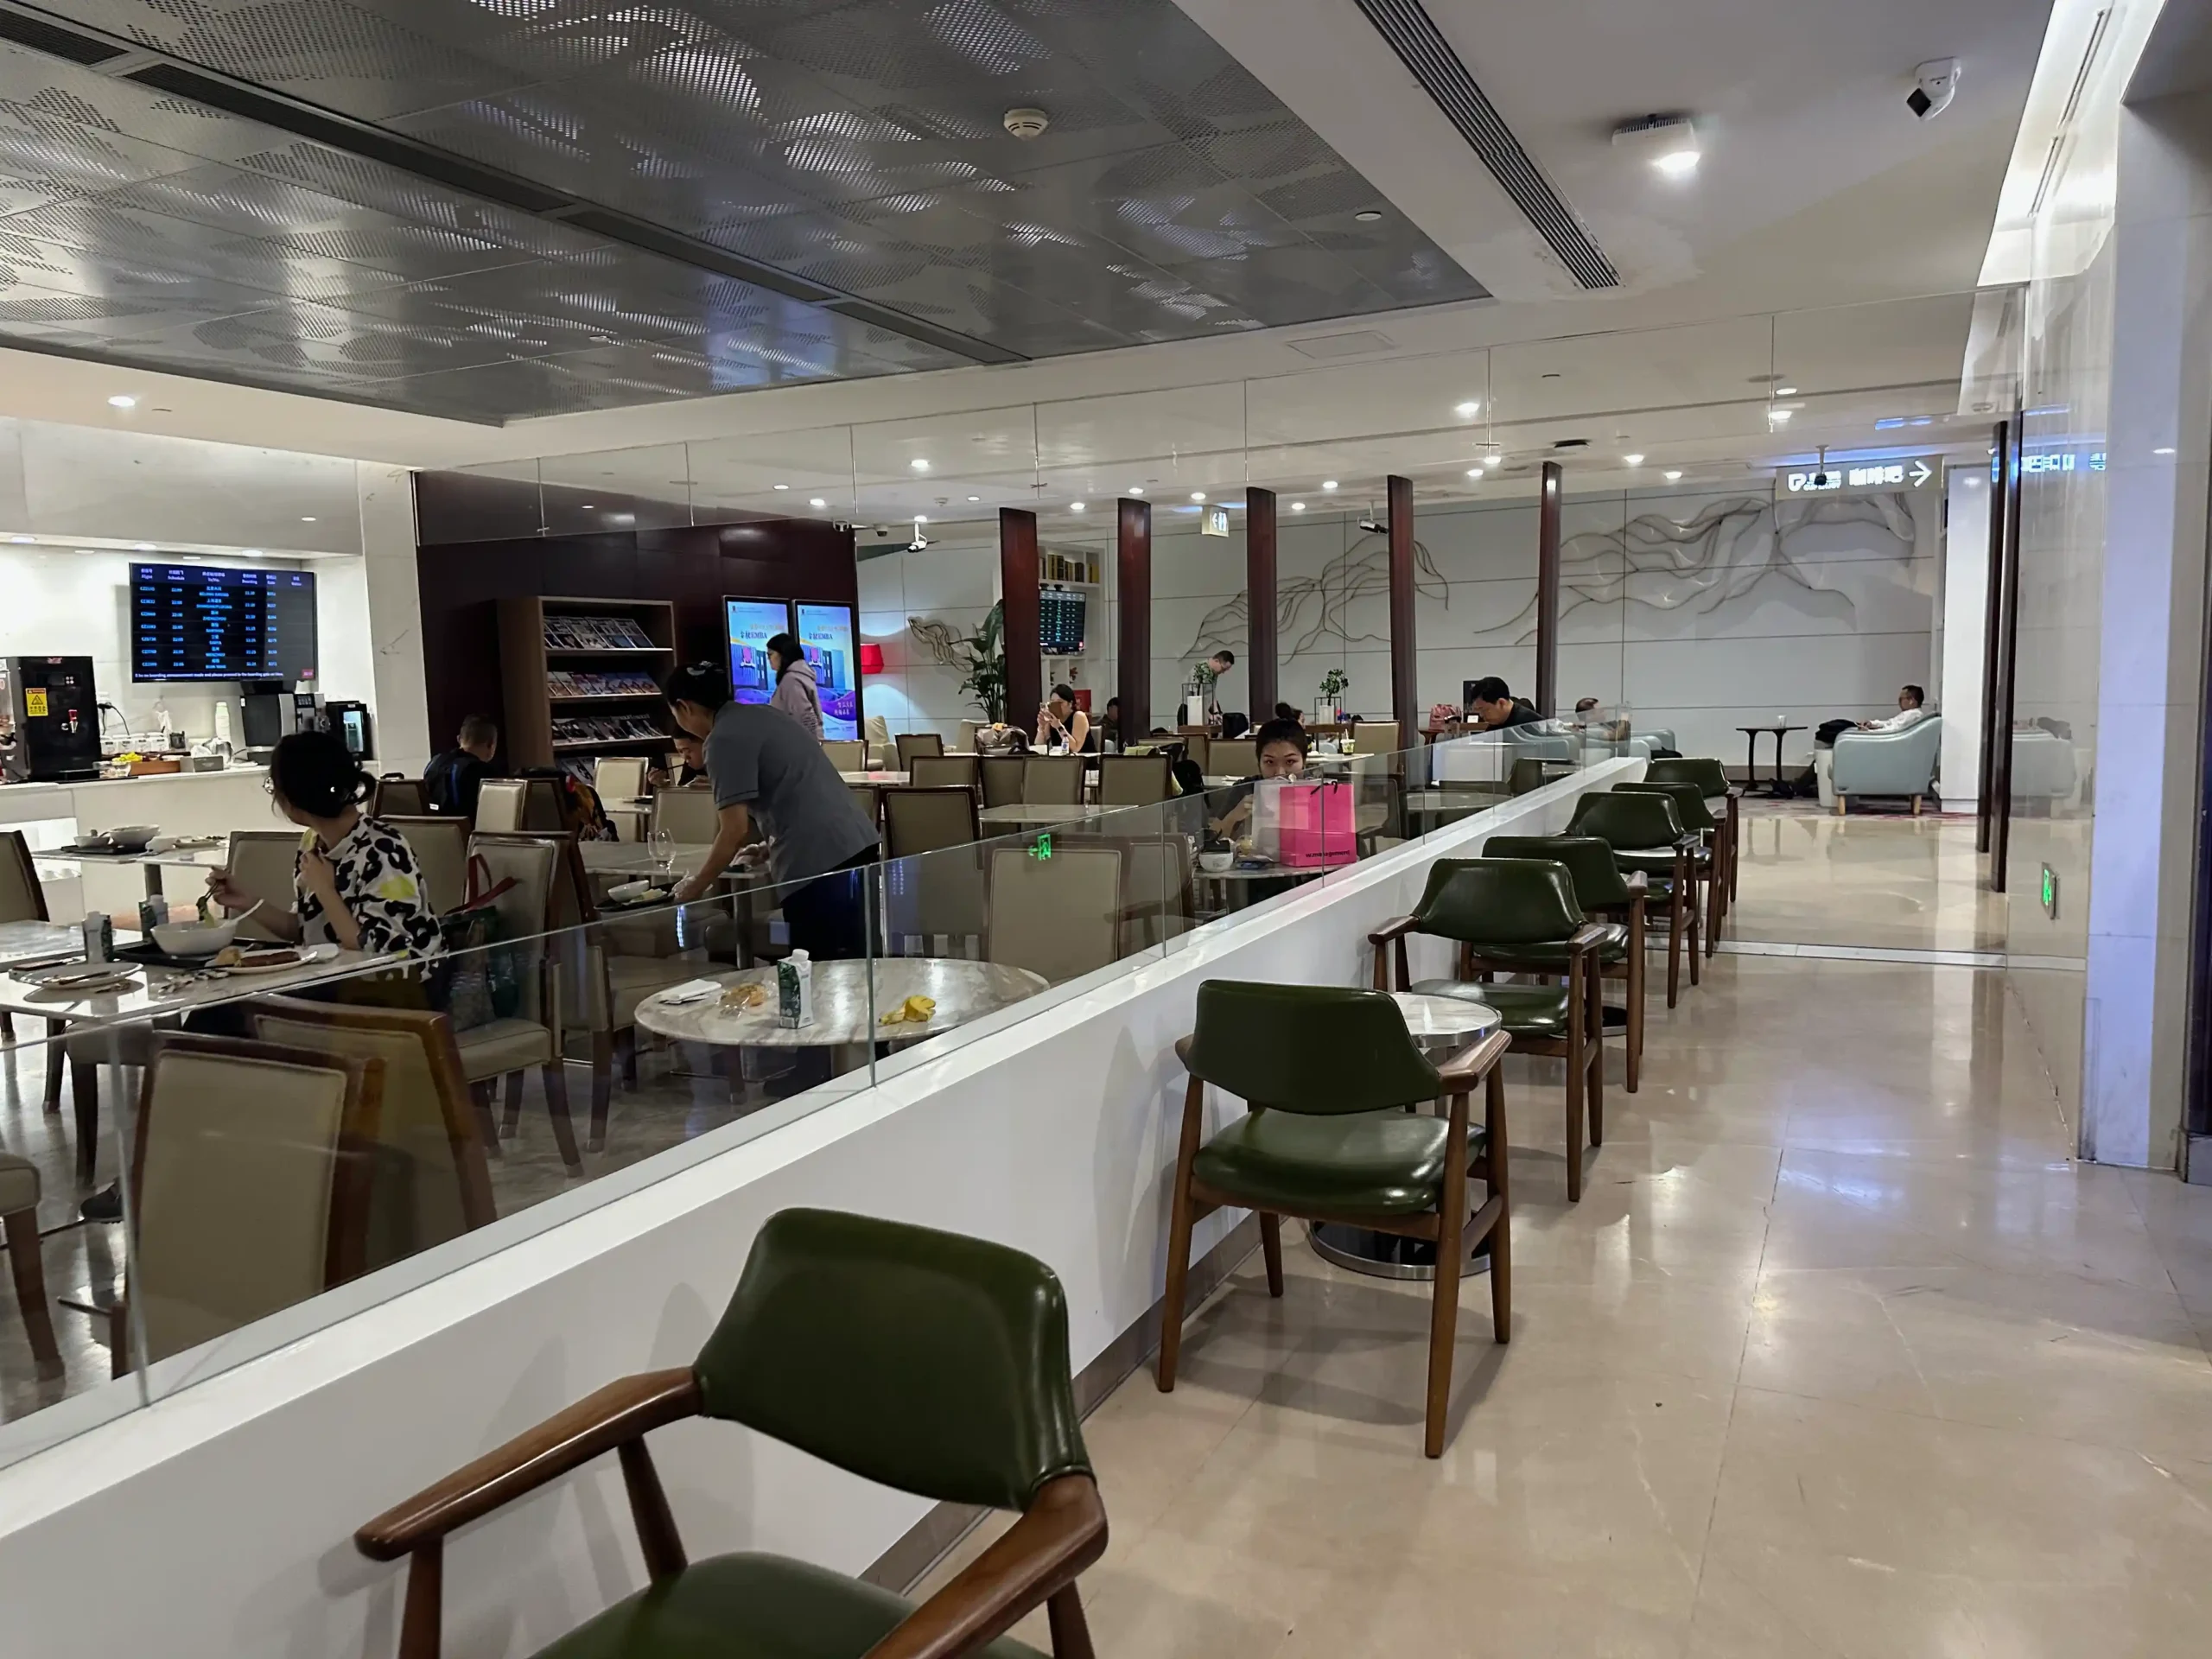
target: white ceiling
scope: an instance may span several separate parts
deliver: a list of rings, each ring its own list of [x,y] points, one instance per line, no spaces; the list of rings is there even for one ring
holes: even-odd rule
[[[781,506],[806,490],[857,516],[965,494],[1086,498],[1133,484],[1126,461],[1150,456],[1161,487],[1242,486],[1249,444],[1254,482],[1407,468],[1445,478],[1485,438],[1524,458],[1560,435],[1736,473],[1775,454],[1758,377],[1779,372],[1808,395],[1786,438],[1867,442],[1874,418],[1954,408],[1967,314],[2049,8],[2042,0],[1865,0],[1851,7],[1756,6],[1745,0],[1674,0],[1639,8],[1583,0],[1515,9],[1429,0],[1431,13],[1628,281],[1621,293],[1569,296],[1548,254],[1350,0],[1180,0],[1185,10],[1488,287],[1513,299],[1028,364],[777,391],[485,428],[25,353],[0,353],[0,412],[435,467],[659,445],[637,470],[722,502]],[[1616,120],[1666,108],[1690,111],[1704,127],[1707,157],[1690,182],[1673,187],[1606,142]],[[1902,103],[1916,60],[1957,54],[1967,64],[1957,104],[1937,121],[1916,122]],[[1367,327],[1382,334],[1370,355],[1322,368],[1297,346]],[[1483,402],[1480,439],[1449,410],[1469,397]],[[931,447],[944,451],[931,481],[900,470]],[[105,406],[116,391],[139,398],[127,412]]]

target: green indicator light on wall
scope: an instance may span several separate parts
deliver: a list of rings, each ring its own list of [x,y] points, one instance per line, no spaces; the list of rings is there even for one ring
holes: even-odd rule
[[[2040,902],[2049,918],[2056,922],[2058,901],[2058,876],[2050,865],[2044,864],[2041,870]]]
[[[1032,857],[1041,860],[1049,860],[1052,855],[1052,836],[1048,834],[1039,836],[1030,852]]]

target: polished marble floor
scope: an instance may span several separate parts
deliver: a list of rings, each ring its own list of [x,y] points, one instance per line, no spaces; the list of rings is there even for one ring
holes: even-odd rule
[[[1493,1344],[1485,1282],[1464,1286],[1450,1446],[1440,1463],[1420,1456],[1427,1288],[1353,1276],[1290,1242],[1288,1294],[1271,1301],[1255,1257],[1193,1315],[1174,1394],[1133,1375],[1085,1424],[1113,1529],[1109,1555],[1084,1582],[1099,1653],[1156,1659],[1364,1659],[1410,1653],[1720,1659],[2009,1659],[2204,1654],[2212,1636],[2212,1189],[2070,1160],[2072,1134],[1999,974],[1969,967],[1723,955],[1675,1014],[1656,1019],[1642,1093],[1611,1092],[1607,1145],[1592,1158],[1581,1205],[1564,1203],[1555,1065],[1514,1062],[1516,1312],[1510,1346]],[[1905,828],[1894,862],[1924,859],[1927,829]],[[982,1545],[977,1533],[925,1581],[933,1585]],[[1850,823],[1848,863],[1875,837]]]
[[[2005,901],[1982,890],[1973,815],[1883,815],[1861,810],[1840,818],[1811,801],[1746,800],[1742,805],[1744,862],[1739,875],[1739,908],[1731,920],[1729,937],[1747,941],[1915,950],[2002,950],[2005,944]]]

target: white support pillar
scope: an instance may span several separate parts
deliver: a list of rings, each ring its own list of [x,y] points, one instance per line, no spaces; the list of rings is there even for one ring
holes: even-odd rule
[[[1942,587],[1940,622],[1941,658],[1936,707],[1943,720],[1940,766],[1941,791],[1945,811],[1973,811],[1977,806],[1981,750],[1988,573],[1990,482],[1986,468],[1961,466],[1949,471],[1947,486],[1947,526],[1942,555]]]
[[[376,771],[419,774],[434,752],[428,727],[426,684],[418,585],[416,527],[411,474],[407,468],[364,462],[357,469],[373,688],[369,696],[376,725]]]

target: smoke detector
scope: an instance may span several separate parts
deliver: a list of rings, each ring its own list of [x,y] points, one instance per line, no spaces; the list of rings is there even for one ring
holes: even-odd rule
[[[1008,133],[1019,141],[1032,141],[1042,136],[1049,127],[1050,117],[1046,111],[1032,107],[1009,109],[1003,116],[1003,125]]]

